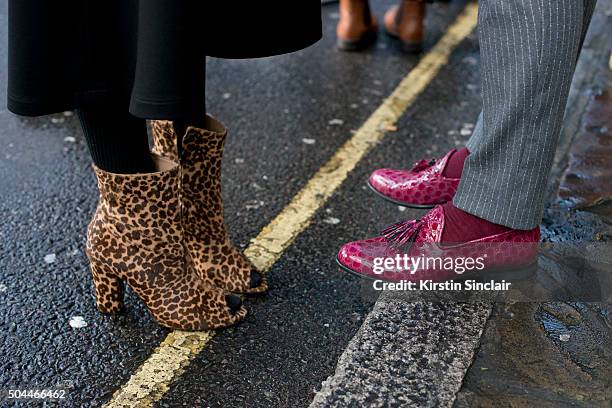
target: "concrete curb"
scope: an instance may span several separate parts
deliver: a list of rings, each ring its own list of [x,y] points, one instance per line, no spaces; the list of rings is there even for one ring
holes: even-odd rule
[[[311,404],[310,408],[329,407],[447,407],[452,405],[463,378],[469,367],[491,310],[491,305],[484,303],[442,303],[409,302],[383,294],[340,358],[334,375],[327,379]]]

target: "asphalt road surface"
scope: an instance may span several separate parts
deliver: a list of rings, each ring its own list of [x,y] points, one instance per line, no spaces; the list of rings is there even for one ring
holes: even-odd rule
[[[337,269],[334,258],[341,243],[377,233],[381,227],[400,219],[421,215],[424,211],[404,210],[380,200],[365,187],[368,174],[377,167],[407,166],[419,159],[438,155],[466,142],[480,108],[479,57],[477,37],[473,32],[457,45],[446,64],[383,140],[369,151],[269,271],[270,289],[268,296],[247,301],[248,317],[237,327],[219,331],[159,398],[145,404],[163,407],[190,406],[307,407],[327,377],[333,374],[338,360],[374,305],[373,300],[362,296],[360,280]],[[1,104],[0,113],[0,388],[66,389],[68,397],[61,406],[79,407],[100,406],[110,401],[116,391],[121,388],[167,336],[169,331],[158,326],[134,294],[127,295],[125,314],[107,317],[97,313],[84,246],[84,230],[95,208],[97,192],[87,150],[75,116],[69,112],[38,118],[16,118]],[[326,161],[342,146],[418,63],[422,55],[403,55],[381,31],[377,44],[364,53],[340,53],[334,48],[337,4],[323,5],[325,36],[316,46],[293,54],[257,60],[209,60],[207,108],[231,129],[224,158],[223,179],[226,218],[234,241],[244,248],[283,209]],[[430,51],[465,7],[464,1],[434,4],[429,7],[425,52]],[[0,67],[7,67],[7,0],[0,0]],[[372,2],[379,18],[393,0]],[[6,93],[6,69],[0,70],[0,94]],[[0,406],[13,406],[8,402],[0,399]],[[70,42],[55,46],[70,47]]]

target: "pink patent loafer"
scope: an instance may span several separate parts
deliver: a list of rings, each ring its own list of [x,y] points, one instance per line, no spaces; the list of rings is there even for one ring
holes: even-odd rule
[[[385,199],[398,205],[419,208],[431,208],[439,204],[443,204],[453,199],[460,182],[460,178],[447,178],[443,174],[449,159],[456,149],[453,149],[442,158],[438,160],[422,160],[418,162],[409,170],[402,170],[382,168],[374,171],[369,178],[368,184],[372,190]]]
[[[445,222],[443,207],[437,206],[419,220],[408,220],[386,227],[381,236],[345,244],[338,253],[337,262],[344,270],[371,279],[391,281],[420,281],[424,280],[441,281],[470,276],[493,276],[493,272],[511,273],[516,270],[524,271],[534,266],[536,262],[540,237],[539,227],[528,231],[512,230],[465,243],[455,244],[440,243]]]

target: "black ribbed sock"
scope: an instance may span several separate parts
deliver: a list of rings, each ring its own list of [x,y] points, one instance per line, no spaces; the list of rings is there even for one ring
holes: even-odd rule
[[[157,171],[149,149],[146,120],[134,117],[126,111],[109,108],[100,109],[79,109],[77,112],[93,162],[99,168],[109,172],[123,174],[146,173]]]

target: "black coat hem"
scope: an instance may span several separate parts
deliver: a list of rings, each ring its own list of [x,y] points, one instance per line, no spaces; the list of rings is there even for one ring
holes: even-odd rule
[[[72,110],[76,108],[74,101],[67,100],[63,101],[58,101],[57,99],[47,100],[44,98],[39,98],[34,102],[28,102],[9,96],[7,98],[7,109],[11,112],[17,115],[24,116],[33,117],[47,115]]]
[[[185,112],[192,112],[191,116],[196,116],[203,117],[206,115],[204,102],[199,106],[195,106],[191,100],[181,100],[181,99],[166,101],[146,101],[136,97],[132,97],[129,109],[130,114],[141,119],[156,120],[173,120],[180,119],[185,117]]]

